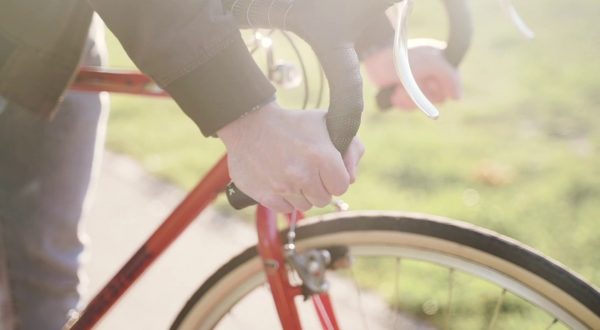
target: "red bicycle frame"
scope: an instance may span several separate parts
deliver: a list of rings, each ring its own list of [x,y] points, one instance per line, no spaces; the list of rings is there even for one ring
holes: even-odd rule
[[[138,250],[90,302],[77,318],[71,321],[65,328],[74,330],[91,329],[141,275],[177,238],[198,215],[225,189],[230,180],[227,168],[226,156],[223,156],[207,174]],[[298,330],[302,329],[294,297],[303,295],[301,288],[290,283],[282,245],[276,223],[277,213],[258,205],[256,215],[256,222],[259,239],[258,249],[262,259],[277,311],[283,328],[287,330]],[[109,71],[89,68],[81,70],[70,88],[74,90],[99,92],[104,91],[164,97],[169,95],[156,86],[149,77],[137,72],[119,71]],[[313,302],[317,314],[324,330],[339,329],[328,294],[313,295]]]

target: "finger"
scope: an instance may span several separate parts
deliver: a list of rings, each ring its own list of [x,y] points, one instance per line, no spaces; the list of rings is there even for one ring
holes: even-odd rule
[[[319,174],[318,182],[313,182],[304,187],[301,191],[305,198],[313,205],[319,207],[323,207],[327,205],[331,202],[332,196],[328,193],[323,184]]]
[[[440,83],[433,77],[426,79],[423,83],[424,89],[423,91],[429,100],[435,103],[440,103],[444,102],[446,98],[442,87]]]
[[[391,100],[392,104],[397,107],[403,110],[411,110],[416,109],[416,105],[414,103],[403,88],[397,88],[394,94],[392,95]]]
[[[260,204],[272,210],[283,213],[289,213],[294,211],[293,205],[280,196],[276,196],[272,195],[273,196],[268,196],[263,198],[257,199]]]
[[[339,196],[347,191],[349,184],[349,176],[341,156],[339,152],[332,148],[331,155],[330,157],[326,157],[319,167],[319,172],[323,185],[329,194]]]
[[[311,207],[312,209],[312,204],[306,199],[302,193],[298,193],[296,194],[292,194],[284,196],[282,197],[297,210],[299,210],[303,212],[308,211]]]
[[[440,77],[439,82],[441,87],[444,91],[444,94],[448,96],[452,99],[457,100],[462,97],[462,83],[459,72],[455,69],[451,68],[445,74]]]
[[[364,146],[358,137],[355,137],[352,142],[349,148],[344,157],[344,163],[348,172],[350,179],[351,184],[356,181],[358,164],[363,155],[365,150]]]
[[[459,72],[456,72],[452,79],[453,79],[453,84],[452,84],[454,88],[451,90],[451,94],[452,99],[457,100],[461,99],[463,94],[463,86],[461,77]]]
[[[356,180],[356,164],[352,158],[354,158],[352,154],[354,154],[351,152],[347,154],[348,158],[344,157],[344,163],[348,172],[349,176],[350,184],[353,184]]]

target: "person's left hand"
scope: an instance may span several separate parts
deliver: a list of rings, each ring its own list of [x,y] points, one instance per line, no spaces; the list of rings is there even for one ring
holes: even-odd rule
[[[411,40],[413,45],[409,45],[409,59],[413,74],[420,88],[430,101],[437,103],[442,103],[449,99],[458,100],[462,94],[462,82],[458,70],[447,61],[443,52],[444,47],[442,43],[431,40]],[[411,110],[416,108],[400,82],[394,67],[393,50],[391,47],[382,50],[368,57],[364,62],[367,74],[374,84],[380,89],[393,85],[397,86],[391,97],[391,104],[403,110]]]

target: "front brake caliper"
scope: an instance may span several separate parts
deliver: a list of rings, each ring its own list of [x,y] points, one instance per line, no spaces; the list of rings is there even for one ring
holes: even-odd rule
[[[325,277],[326,269],[336,269],[347,268],[351,265],[347,247],[341,246],[333,246],[323,249],[313,249],[298,253],[294,250],[288,250],[287,257],[287,262],[298,275],[302,281],[303,291],[305,298],[311,295],[326,292],[329,288],[329,284]]]

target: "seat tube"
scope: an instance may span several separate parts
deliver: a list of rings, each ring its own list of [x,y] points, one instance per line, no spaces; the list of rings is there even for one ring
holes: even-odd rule
[[[294,301],[295,296],[301,295],[301,289],[290,284],[283,251],[283,246],[277,228],[277,217],[276,213],[262,206],[258,206],[256,216],[257,229],[259,238],[258,247],[274,301],[282,326],[283,330],[300,330],[302,329],[296,305]]]

